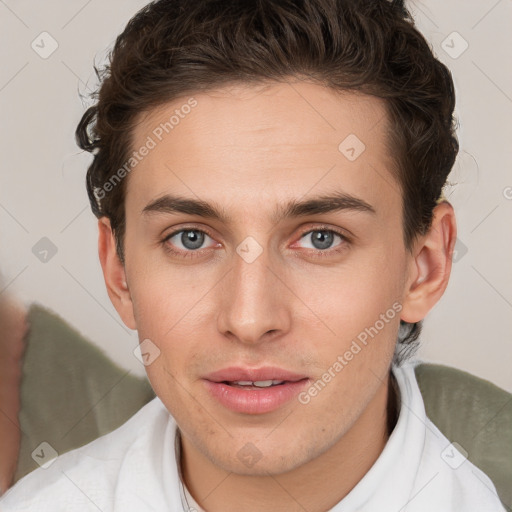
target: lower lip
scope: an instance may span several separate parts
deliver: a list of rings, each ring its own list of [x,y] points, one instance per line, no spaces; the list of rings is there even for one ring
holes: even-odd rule
[[[308,379],[304,379],[294,382],[286,382],[280,385],[264,388],[254,389],[245,389],[228,385],[224,383],[205,380],[206,386],[211,395],[227,408],[236,412],[251,414],[259,414],[271,412],[277,409],[295,397],[308,384]]]

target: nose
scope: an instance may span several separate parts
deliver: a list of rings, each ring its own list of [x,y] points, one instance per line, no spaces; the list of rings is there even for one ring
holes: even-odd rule
[[[255,261],[249,263],[235,253],[233,267],[221,284],[219,291],[223,297],[219,300],[218,329],[223,335],[245,344],[256,344],[275,339],[289,330],[291,323],[292,299],[289,292],[279,276],[279,271],[275,265],[271,269],[269,259],[264,251]]]

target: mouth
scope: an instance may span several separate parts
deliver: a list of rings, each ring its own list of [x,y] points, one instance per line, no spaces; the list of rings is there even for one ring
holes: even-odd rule
[[[276,410],[292,400],[308,383],[310,379],[306,376],[279,368],[266,367],[258,369],[229,368],[212,373],[205,377],[203,381],[211,397],[221,405],[235,412],[254,415],[268,413]]]
[[[237,387],[243,389],[259,389],[272,387],[285,384],[285,383],[290,381],[276,380],[263,380],[259,381],[254,381],[256,382],[248,381],[223,381],[222,383],[233,387]]]

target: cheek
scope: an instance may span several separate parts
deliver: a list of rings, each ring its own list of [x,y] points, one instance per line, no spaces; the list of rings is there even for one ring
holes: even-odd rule
[[[344,411],[343,421],[348,422],[353,420],[381,385],[394,353],[402,306],[400,300],[399,267],[391,268],[386,259],[379,256],[333,272],[329,279],[311,276],[302,280],[302,291],[308,299],[308,305],[322,321],[322,326],[303,323],[302,338],[305,344],[303,348],[317,361],[317,383],[307,393],[306,400],[311,399],[312,407],[318,410]],[[333,411],[331,421],[339,423],[340,419]]]
[[[318,268],[291,276],[290,286],[303,301],[303,324],[316,332],[312,339],[317,341],[317,349],[325,351],[327,349],[341,350],[348,343],[366,329],[372,327],[377,322],[383,337],[390,336],[399,323],[400,300],[402,296],[400,283],[403,279],[401,261],[388,257],[381,251],[375,250],[368,254],[354,255],[349,262],[338,267]],[[385,325],[382,327],[381,315],[385,315]],[[329,338],[335,343],[325,343]]]
[[[192,324],[197,323],[201,308],[200,299],[202,294],[193,292],[188,286],[181,287],[180,283],[174,282],[167,285],[163,279],[145,279],[137,289],[132,292],[132,297],[135,317],[140,340],[149,338],[164,349],[169,344],[183,347],[184,343],[177,344],[179,340],[183,341],[188,329],[188,337],[192,328]],[[188,338],[186,342],[192,342]]]
[[[205,287],[204,276],[199,276],[197,271],[192,267],[179,267],[175,268],[166,260],[162,249],[146,250],[132,248],[130,259],[127,263],[127,274],[137,327],[141,340],[145,337],[154,338],[158,340],[166,338],[176,324],[181,323],[180,319],[187,320],[188,312],[193,310],[198,306]]]
[[[211,328],[214,317],[209,306],[211,300],[205,293],[209,288],[207,276],[199,276],[197,271],[189,269],[172,270],[169,265],[154,265],[151,269],[148,262],[145,271],[138,273],[133,266],[133,277],[130,287],[135,318],[140,341],[148,339],[157,346],[160,356],[154,365],[146,367],[148,375],[165,372],[175,375],[183,375],[197,355],[204,352],[205,341],[212,338],[206,331],[206,327]]]

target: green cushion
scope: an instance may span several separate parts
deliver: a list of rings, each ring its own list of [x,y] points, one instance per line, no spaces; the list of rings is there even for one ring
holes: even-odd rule
[[[135,376],[117,366],[101,351],[54,313],[38,305],[33,305],[27,314],[30,326],[23,366],[20,419],[22,434],[16,480],[38,467],[31,454],[41,442],[46,441],[60,454],[85,444],[115,429],[128,419],[155,395],[147,379]],[[415,368],[428,416],[451,442],[456,442],[468,452],[468,458],[492,479],[505,506],[512,511],[512,395],[487,381],[450,367],[424,363]]]
[[[427,415],[432,421],[450,441],[458,443],[468,454],[468,459],[491,478],[503,503],[509,511],[512,510],[512,395],[504,390],[487,381],[460,370],[445,366],[425,363],[416,367],[417,380],[424,399]]]
[[[128,419],[155,395],[147,379],[135,376],[117,366],[102,352],[56,314],[38,305],[32,305],[28,312],[29,332],[26,339],[27,344],[22,368],[21,405],[19,419],[22,433],[20,451],[15,477],[16,481],[29,472],[39,467],[30,454],[45,440],[60,454],[85,444],[115,429]]]

